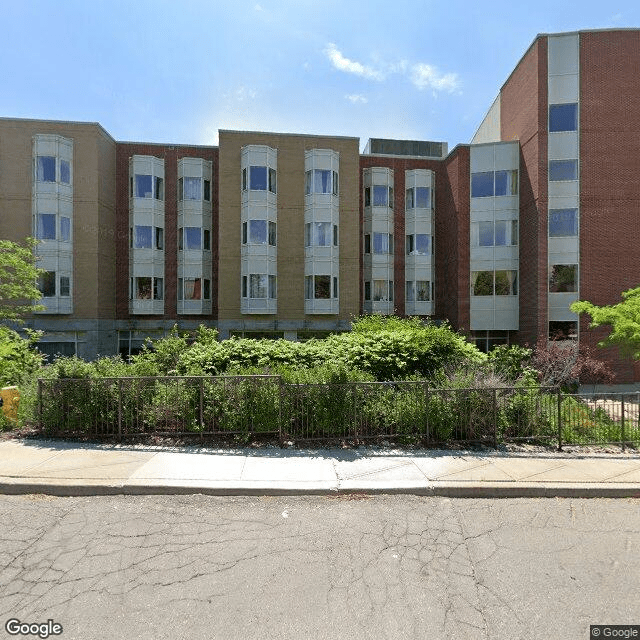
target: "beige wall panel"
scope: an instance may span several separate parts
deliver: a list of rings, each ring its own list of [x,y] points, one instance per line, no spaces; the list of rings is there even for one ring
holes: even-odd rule
[[[0,237],[18,241],[32,234],[31,209],[32,185],[32,137],[37,134],[57,134],[73,140],[73,240],[74,272],[73,276],[74,312],[68,319],[94,319],[102,317],[101,312],[113,317],[108,305],[98,305],[99,291],[107,283],[107,297],[114,298],[108,292],[109,287],[113,288],[114,277],[97,279],[102,266],[106,266],[100,257],[106,254],[114,263],[115,249],[112,236],[106,227],[100,235],[101,224],[115,226],[115,143],[99,124],[87,123],[59,122],[28,120],[0,119],[0,213]],[[102,207],[113,210],[106,220],[100,220],[101,202],[99,188],[102,182]],[[99,177],[102,168],[110,154],[114,157],[106,162],[111,175]]]
[[[278,150],[278,310],[275,320],[329,319],[325,317],[305,316],[304,311],[304,152],[308,149],[332,149],[340,153],[340,312],[336,318],[347,319],[358,313],[359,299],[359,140],[354,138],[221,131],[219,136],[220,160],[219,176],[220,242],[219,320],[253,319],[240,314],[240,211],[241,207],[240,152],[242,147],[248,145],[267,145]]]

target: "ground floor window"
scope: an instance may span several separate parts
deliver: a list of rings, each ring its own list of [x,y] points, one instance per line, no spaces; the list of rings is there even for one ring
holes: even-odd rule
[[[43,354],[47,356],[47,361],[50,362],[59,357],[70,357],[76,355],[76,345],[75,341],[58,341],[56,342],[40,342],[37,346],[38,350]]]
[[[548,334],[549,340],[576,340],[578,336],[577,322],[571,321],[549,321],[549,330]]]
[[[472,334],[472,340],[480,351],[487,353],[497,346],[502,345],[509,345],[509,333],[506,331],[474,331]]]

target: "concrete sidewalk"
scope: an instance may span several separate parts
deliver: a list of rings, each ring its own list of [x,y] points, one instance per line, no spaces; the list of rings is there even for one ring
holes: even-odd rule
[[[0,442],[0,494],[41,493],[60,495],[157,494],[199,493],[217,495],[253,495],[330,494],[338,492],[405,493],[459,497],[640,497],[640,454],[634,452],[606,454],[560,453],[518,453],[429,450],[407,451],[368,448],[350,449],[291,450],[275,448],[227,450],[190,447],[168,448],[144,446],[98,445],[27,439]]]

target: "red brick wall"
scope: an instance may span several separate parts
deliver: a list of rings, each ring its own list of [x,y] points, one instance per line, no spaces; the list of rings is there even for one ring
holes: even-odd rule
[[[213,162],[211,193],[213,209],[212,242],[212,315],[184,316],[189,319],[216,320],[217,314],[218,268],[218,149],[214,147],[194,147],[146,144],[142,143],[116,143],[116,253],[117,257],[116,316],[119,320],[133,318],[129,313],[129,158],[134,155],[146,155],[164,159],[165,181],[165,226],[164,230],[165,252],[165,312],[163,316],[155,316],[159,319],[177,319],[177,161],[183,157],[197,157]],[[145,315],[145,320],[155,317]]]
[[[546,338],[548,332],[547,283],[547,87],[547,39],[543,37],[536,40],[515,69],[501,90],[501,140],[520,140],[520,248],[520,313],[518,339],[521,343],[535,344],[540,336]]]
[[[457,146],[445,161],[445,171],[437,175],[437,187],[440,199],[436,211],[436,239],[438,249],[436,253],[436,316],[449,320],[453,328],[468,332],[470,324],[470,249],[469,226],[470,196],[470,148],[466,146]]]
[[[363,191],[363,169],[374,167],[386,167],[394,170],[394,303],[395,313],[400,316],[405,315],[405,171],[415,169],[426,169],[431,170],[436,174],[435,195],[435,228],[433,233],[436,264],[435,270],[436,294],[436,316],[440,318],[439,312],[439,283],[442,276],[438,270],[439,242],[440,234],[438,227],[439,212],[442,207],[441,191],[445,192],[446,175],[443,170],[443,161],[414,158],[360,155],[360,253],[361,257],[360,276],[361,283],[360,308],[362,312],[364,299],[363,272],[363,262],[362,258],[364,249],[362,235],[364,210]],[[451,286],[447,290],[451,296]]]
[[[640,285],[640,120],[640,75],[637,70],[640,59],[640,34],[636,31],[606,31],[581,34],[580,39],[580,278],[580,298],[598,305],[619,303],[621,291]],[[616,383],[640,382],[640,369],[629,360],[617,360],[617,349],[595,349],[595,354],[612,364],[617,374]],[[607,334],[607,330],[588,331],[588,316],[581,317],[581,341],[593,347]]]

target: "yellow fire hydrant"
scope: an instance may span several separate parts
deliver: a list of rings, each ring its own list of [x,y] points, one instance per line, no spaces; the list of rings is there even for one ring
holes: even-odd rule
[[[0,399],[2,400],[2,404],[1,408],[4,416],[13,422],[17,422],[18,404],[19,406],[20,394],[17,386],[11,386],[0,389]]]

